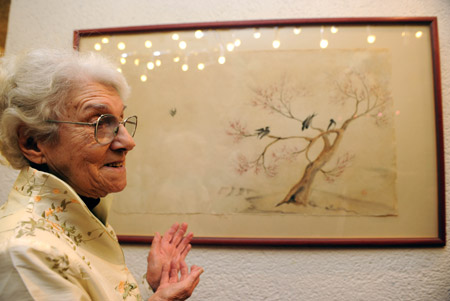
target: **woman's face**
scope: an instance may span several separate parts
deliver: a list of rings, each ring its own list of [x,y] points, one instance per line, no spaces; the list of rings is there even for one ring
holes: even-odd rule
[[[80,195],[95,198],[102,197],[112,192],[118,192],[124,189],[126,185],[126,177],[125,158],[128,152],[134,148],[135,142],[124,127],[120,125],[117,135],[111,143],[106,145],[101,145],[96,142],[94,135],[94,127],[90,126],[69,124],[59,124],[59,138],[56,144],[48,144],[40,145],[45,161],[51,172],[65,181]],[[115,89],[95,82],[89,82],[73,94],[67,105],[67,110],[60,120],[65,121],[87,122],[94,123],[101,114],[112,114],[120,120],[124,120],[124,106],[122,101]]]

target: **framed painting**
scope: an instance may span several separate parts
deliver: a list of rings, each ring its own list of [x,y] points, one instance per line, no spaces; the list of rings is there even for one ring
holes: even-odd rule
[[[195,244],[293,245],[445,246],[445,192],[442,119],[437,21],[434,17],[384,18],[277,20],[161,25],[74,31],[74,47],[80,51],[94,51],[110,57],[127,79],[133,91],[127,102],[127,114],[139,114],[139,127],[135,138],[137,146],[128,156],[128,186],[124,191],[115,195],[110,220],[122,242],[149,242],[156,231],[162,232],[174,222],[187,222],[196,235]]]

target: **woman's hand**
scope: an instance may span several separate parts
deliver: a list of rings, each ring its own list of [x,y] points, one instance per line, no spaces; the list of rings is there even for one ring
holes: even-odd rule
[[[166,264],[169,268],[173,264],[176,269],[180,269],[181,262],[185,265],[184,260],[191,248],[190,242],[194,234],[190,233],[184,236],[188,226],[185,222],[180,226],[177,222],[163,235],[162,239],[159,233],[155,234],[147,259],[148,263],[146,279],[155,293],[158,288],[162,277],[163,268]]]
[[[148,301],[180,301],[185,300],[191,296],[195,288],[198,284],[200,280],[200,276],[203,272],[203,269],[197,266],[192,266],[190,272],[184,260],[179,263],[173,261],[170,263],[166,263],[163,265],[160,284],[156,292]],[[177,276],[180,272],[180,278]]]

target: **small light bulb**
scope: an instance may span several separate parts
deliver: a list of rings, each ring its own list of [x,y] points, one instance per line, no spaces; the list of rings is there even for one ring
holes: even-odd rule
[[[241,45],[241,40],[240,39],[236,39],[234,43],[235,46],[238,47]]]
[[[279,48],[281,44],[279,40],[274,40],[272,44],[273,48],[277,49],[278,48]]]
[[[155,61],[156,66],[159,67],[160,67],[162,63],[161,60],[160,61],[159,59]]]
[[[235,47],[236,46],[232,43],[228,43],[226,47],[229,52],[233,51]]]
[[[195,32],[195,36],[197,39],[201,39],[204,35],[205,34],[201,31],[203,30],[196,30]]]
[[[135,59],[134,62],[135,65],[138,66],[140,61],[138,60],[140,59]]]
[[[106,38],[102,38],[102,43],[105,44],[109,43],[109,39],[105,37]]]
[[[187,64],[183,64],[181,68],[183,71],[187,71],[189,68]]]
[[[180,61],[180,57],[176,56],[178,57],[174,57],[173,59],[173,63],[174,61],[175,63]]]
[[[184,41],[180,41],[179,44],[179,48],[182,49],[186,49],[187,45],[188,44]]]
[[[293,32],[295,35],[299,35],[301,32],[301,28],[297,27],[296,26],[293,30]]]
[[[205,65],[203,63],[199,63],[197,66],[198,70],[204,70],[205,69]]]
[[[122,73],[122,69],[121,68],[117,68],[117,71],[120,73]]]
[[[100,51],[101,49],[102,48],[100,43],[96,43],[94,46],[94,48],[96,51]]]
[[[155,64],[152,62],[148,62],[147,65],[147,69],[152,70],[155,68]]]
[[[338,32],[338,28],[334,26],[333,25],[330,29],[330,31],[334,34]]]
[[[176,41],[177,40],[179,40],[180,36],[179,38],[179,34],[175,33],[172,35],[172,39]]]
[[[147,80],[147,76],[145,75],[141,75],[140,79],[142,82],[146,82]]]
[[[326,39],[322,39],[320,42],[320,47],[323,48],[323,49],[328,47],[328,41]]]
[[[120,61],[122,65],[126,63],[126,58],[122,57],[120,60]]]
[[[256,39],[257,39],[261,38],[261,33],[258,31],[257,31],[253,33],[253,37]]]
[[[152,42],[150,40],[146,40],[148,41],[145,41],[145,47],[147,48],[151,48],[152,46]]]
[[[117,46],[119,50],[124,50],[126,47],[125,43],[121,42],[117,44]]]
[[[220,56],[218,59],[219,64],[224,64],[226,62],[226,58],[224,56]]]
[[[421,38],[423,34],[423,32],[421,31],[417,31],[415,35],[416,38]]]
[[[376,36],[374,35],[370,35],[367,37],[367,41],[369,44],[373,44],[375,42],[376,38]]]

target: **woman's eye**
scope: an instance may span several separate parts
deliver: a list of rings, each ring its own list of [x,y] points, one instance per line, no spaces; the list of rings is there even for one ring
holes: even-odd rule
[[[94,115],[90,117],[89,117],[88,121],[89,123],[93,123],[97,122],[97,121],[101,115],[102,114],[96,114],[98,115]]]

